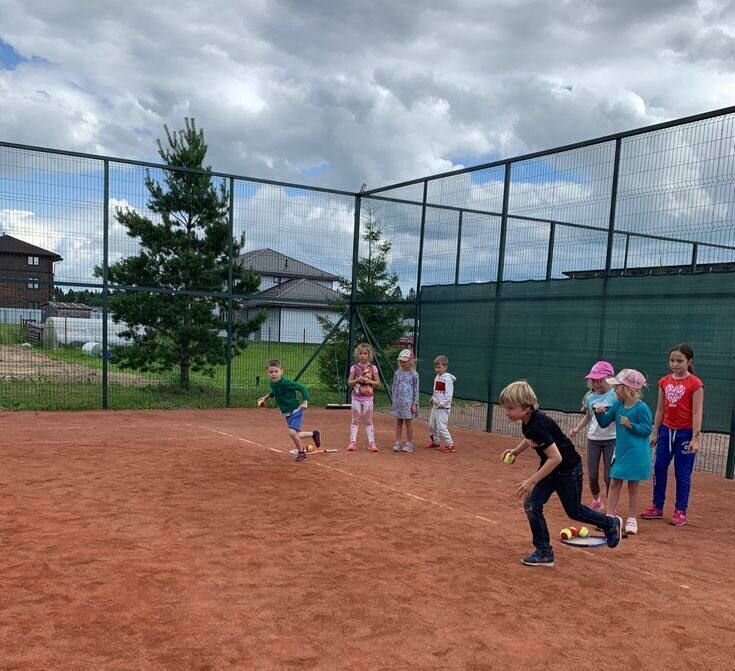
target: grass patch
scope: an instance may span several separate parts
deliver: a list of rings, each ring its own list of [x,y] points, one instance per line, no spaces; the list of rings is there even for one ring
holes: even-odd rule
[[[0,344],[17,344],[21,343],[21,337],[20,326],[17,324],[0,324]]]
[[[108,407],[116,409],[221,408],[226,407],[226,369],[224,365],[217,367],[213,378],[192,371],[190,388],[182,389],[178,384],[178,371],[163,374],[145,373],[124,369],[110,360],[107,371],[112,374],[108,386]],[[283,362],[287,376],[294,376],[306,363],[316,349],[316,345],[253,342],[233,360],[231,382],[231,407],[254,407],[257,398],[268,392],[268,381],[265,368],[268,359],[279,358]],[[0,409],[13,410],[86,410],[103,408],[101,381],[84,382],[59,380],[16,380],[3,383],[0,387]],[[85,356],[80,347],[61,347],[49,350],[36,345],[34,351],[60,362],[98,371],[102,370],[102,358]],[[336,393],[320,387],[315,364],[299,380],[309,388],[312,404],[319,406],[343,400]],[[11,338],[10,328],[0,330]],[[142,378],[153,384],[141,384]]]

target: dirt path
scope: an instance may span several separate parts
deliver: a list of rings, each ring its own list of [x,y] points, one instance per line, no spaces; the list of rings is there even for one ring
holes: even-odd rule
[[[91,368],[78,364],[56,360],[33,348],[25,348],[18,345],[0,345],[0,381],[46,381],[50,380],[68,382],[80,382],[101,383],[103,370]],[[109,372],[108,377],[109,381],[127,385],[144,386],[158,384],[157,380],[147,379],[133,373]]]

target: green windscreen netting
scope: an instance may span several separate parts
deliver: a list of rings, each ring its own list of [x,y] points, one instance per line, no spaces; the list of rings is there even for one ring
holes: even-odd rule
[[[735,273],[709,273],[705,274],[607,278],[537,281],[475,284],[424,287],[421,292],[419,368],[423,390],[430,393],[433,376],[432,359],[439,353],[450,358],[450,371],[458,377],[454,394],[467,400],[495,401],[501,388],[515,379],[527,379],[536,391],[543,408],[577,412],[586,389],[584,377],[596,359],[609,360],[617,370],[626,367],[642,370],[650,382],[643,399],[655,410],[658,378],[668,373],[667,358],[670,347],[683,341],[691,344],[695,352],[696,371],[706,384],[704,430],[729,433],[735,395]]]

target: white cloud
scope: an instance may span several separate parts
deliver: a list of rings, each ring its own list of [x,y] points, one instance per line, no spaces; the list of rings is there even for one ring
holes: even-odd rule
[[[415,5],[378,0],[371,3],[270,1],[218,3],[130,0],[123,11],[107,3],[85,6],[70,2],[4,1],[0,36],[23,60],[6,70],[0,62],[0,140],[157,161],[155,139],[163,135],[163,126],[182,128],[184,116],[195,116],[209,143],[208,161],[216,170],[357,191],[364,181],[371,187],[602,135],[735,103],[732,68],[733,18],[729,0],[619,0],[514,1],[432,0]],[[274,187],[259,187],[240,203],[248,245],[271,246],[341,274],[351,251],[352,204],[349,198],[290,193]],[[605,175],[555,177],[545,190],[534,181],[515,183],[516,212],[584,222],[604,220]],[[0,200],[0,207],[34,213],[23,228],[38,236],[39,224],[77,241],[65,251],[64,272],[82,278],[100,255],[99,220],[92,202],[85,217],[54,213],[20,189],[29,202]],[[495,178],[482,183],[464,175],[442,183],[441,201],[499,211],[503,185]],[[676,217],[641,218],[638,225],[661,234],[693,224],[685,210],[695,197],[685,193],[667,200],[649,192],[621,214],[678,208]],[[397,267],[415,275],[416,238],[415,215],[408,215],[412,225],[403,230],[401,214],[390,223]],[[0,162],[0,179],[21,179],[39,168],[54,171],[54,159],[14,155]],[[733,214],[714,186],[706,185],[696,201],[711,231]],[[145,209],[141,170],[115,176],[112,197]],[[136,247],[111,217],[111,255],[129,254]],[[482,240],[475,258],[492,257],[492,240]],[[657,188],[663,191],[678,178],[661,173]],[[573,171],[584,158],[566,158],[563,166]],[[90,171],[88,163],[64,165],[64,170]],[[432,253],[438,258],[446,250],[437,243]],[[330,245],[318,241],[322,225]]]

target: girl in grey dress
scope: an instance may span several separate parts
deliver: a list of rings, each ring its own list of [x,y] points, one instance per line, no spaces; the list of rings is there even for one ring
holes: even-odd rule
[[[398,358],[399,369],[394,374],[392,389],[392,406],[391,413],[396,419],[396,441],[393,447],[394,452],[414,452],[412,419],[417,415],[419,394],[419,377],[414,368],[414,362],[413,353],[407,349],[400,351]],[[406,437],[407,441],[402,447],[401,443],[403,424],[406,426]]]

